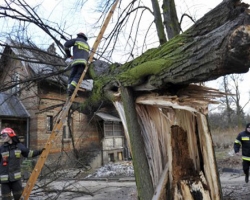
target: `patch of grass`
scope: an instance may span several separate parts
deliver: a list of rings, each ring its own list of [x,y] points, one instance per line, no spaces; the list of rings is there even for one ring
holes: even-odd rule
[[[218,130],[212,130],[211,132],[214,145],[215,148],[218,149],[224,149],[233,148],[233,145],[236,138],[239,132],[240,132],[245,129],[242,129],[238,128],[238,129]]]
[[[228,151],[220,150],[221,151],[216,150],[218,151],[215,150],[215,155],[218,160],[221,160],[226,158],[227,156],[228,158]]]
[[[233,148],[234,142],[239,132],[240,132],[245,129],[240,128],[236,129],[220,130],[215,130],[211,131],[214,147],[217,164],[219,169],[228,168],[241,169],[242,167],[242,161],[241,156],[235,156],[234,154],[234,150]]]

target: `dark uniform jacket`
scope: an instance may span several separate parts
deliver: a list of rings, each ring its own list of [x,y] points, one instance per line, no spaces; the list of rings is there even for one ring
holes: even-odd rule
[[[72,66],[79,64],[85,64],[86,67],[89,55],[90,48],[88,44],[85,39],[81,37],[77,37],[77,38],[69,40],[64,44],[65,51],[68,57],[71,57],[70,51],[70,47],[73,47],[73,59]]]
[[[24,157],[29,157],[29,158],[37,156],[41,154],[43,150],[36,150],[32,151],[25,147],[22,143],[14,144],[4,143],[0,148],[0,161],[1,159],[0,167],[0,182],[3,183],[12,182],[21,179],[21,155]]]
[[[234,149],[235,153],[238,153],[241,147],[242,149],[242,159],[245,160],[250,161],[250,133],[246,130],[242,132],[238,134],[238,135],[234,143]],[[249,125],[250,124],[247,124],[247,128]]]

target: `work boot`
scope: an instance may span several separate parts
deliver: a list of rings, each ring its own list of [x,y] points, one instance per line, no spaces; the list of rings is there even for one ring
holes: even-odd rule
[[[247,174],[249,173],[245,174],[245,182],[248,183],[249,181],[249,174]]]
[[[70,84],[70,85],[67,90],[67,94],[68,96],[72,96],[73,92],[74,92],[75,88],[74,86]]]

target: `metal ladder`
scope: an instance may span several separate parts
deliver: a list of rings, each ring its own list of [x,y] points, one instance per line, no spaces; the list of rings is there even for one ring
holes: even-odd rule
[[[28,181],[27,182],[22,194],[21,199],[22,200],[28,200],[29,197],[32,190],[41,171],[48,156],[53,143],[53,141],[57,135],[60,131],[67,117],[68,112],[74,100],[78,90],[83,80],[88,69],[88,64],[87,64],[71,97],[68,98],[61,112],[57,118],[57,119],[50,136],[45,145],[45,149],[40,156],[34,168]],[[88,61],[89,64],[93,61],[94,55],[101,40],[108,24],[110,20],[119,1],[120,0],[116,0],[116,1],[112,6],[99,33],[97,38],[96,39],[90,54]]]

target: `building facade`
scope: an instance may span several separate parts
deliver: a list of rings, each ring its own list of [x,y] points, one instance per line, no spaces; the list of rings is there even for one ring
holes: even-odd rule
[[[66,66],[61,60],[57,61],[57,65],[53,66],[46,64],[46,60],[52,60],[41,49],[39,53],[34,53],[29,50],[22,50],[22,48],[16,48],[14,43],[3,50],[0,65],[0,79],[3,84],[0,86],[0,96],[2,96],[2,104],[11,104],[6,101],[6,97],[20,102],[13,107],[18,107],[9,115],[5,117],[6,111],[11,109],[0,110],[0,123],[1,129],[5,127],[12,127],[20,137],[23,143],[28,147],[32,149],[40,149],[44,147],[50,135],[59,114],[67,98],[66,94],[67,76],[63,73],[58,75],[57,72],[61,69],[57,66]],[[77,111],[70,110],[67,119],[64,124],[61,131],[57,135],[53,143],[50,154],[60,154],[63,152],[69,152],[75,149],[79,152],[84,151],[96,151],[93,157],[97,157],[95,167],[111,161],[124,160],[124,135],[122,125],[120,120],[107,122],[104,117],[100,120],[90,120],[89,116]],[[88,97],[88,93],[92,88],[92,84],[91,80],[85,80],[81,86],[81,88],[78,92],[78,96],[75,100],[74,105],[80,105]],[[119,127],[119,135],[109,135],[105,127],[109,127],[106,123],[116,123],[115,127]],[[99,129],[97,125],[101,120],[104,125],[103,130]],[[29,55],[29,59],[33,59],[33,62],[27,62],[27,55]],[[20,116],[21,108],[23,108],[24,116]],[[114,144],[112,148],[110,137]],[[96,158],[89,158],[91,162]],[[26,55],[26,60],[22,59]]]

